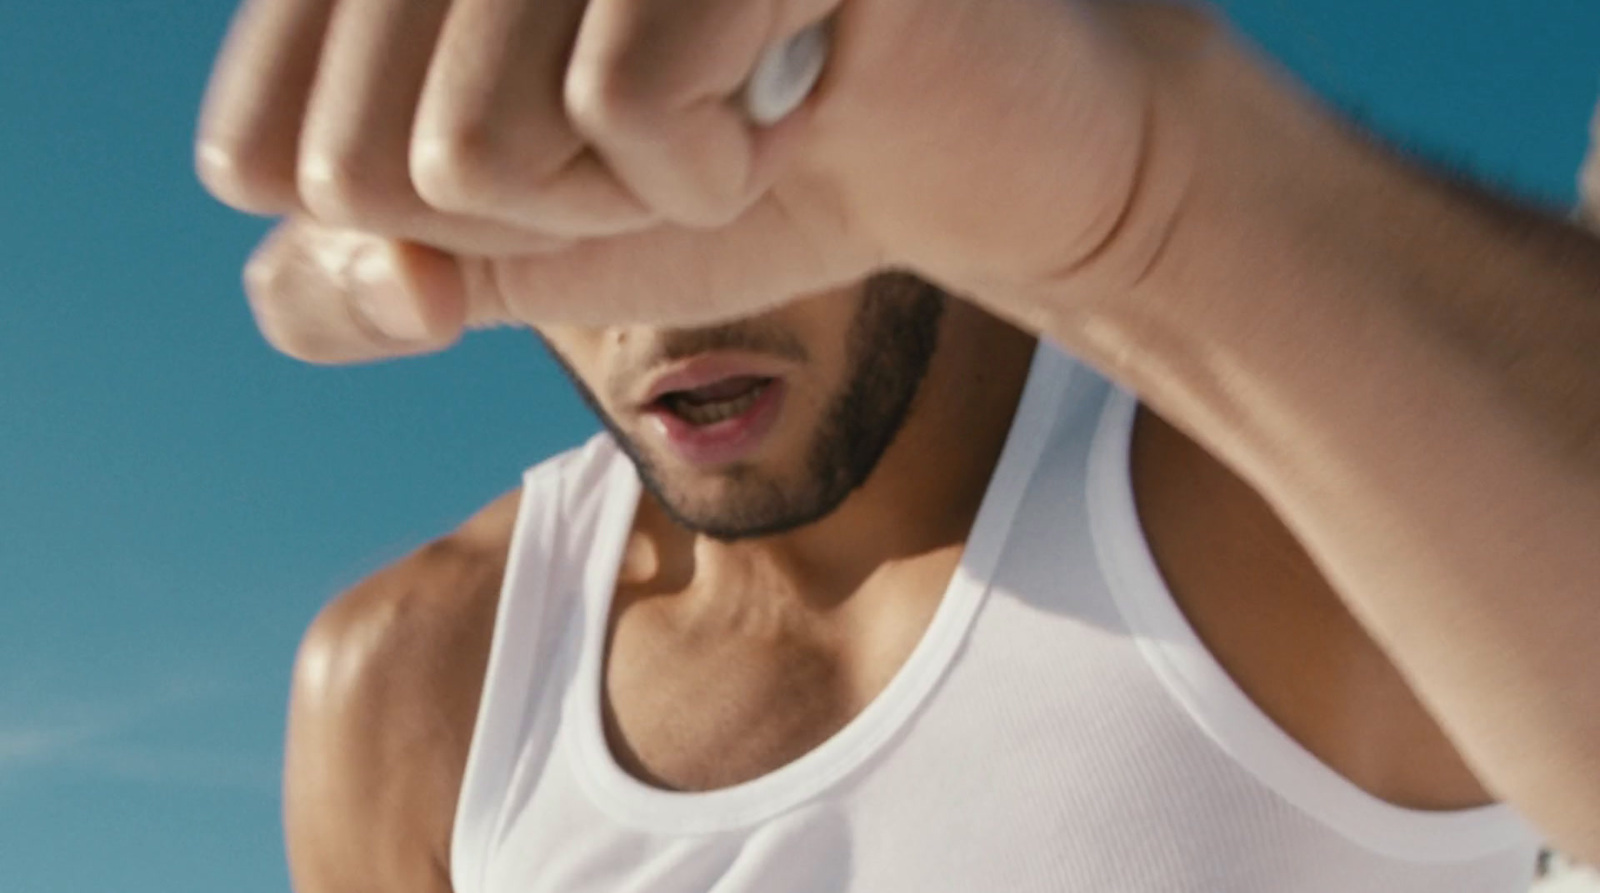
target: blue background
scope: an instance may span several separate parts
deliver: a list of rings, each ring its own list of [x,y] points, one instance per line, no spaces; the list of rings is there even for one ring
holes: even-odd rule
[[[462,519],[515,482],[521,469],[585,437],[596,427],[526,331],[481,332],[441,357],[342,369],[308,367],[274,354],[258,337],[238,287],[238,267],[267,224],[229,212],[203,195],[189,168],[194,111],[232,5],[222,0],[0,0],[0,893],[247,893],[287,891],[278,816],[277,773],[288,676],[298,636],[323,600]],[[1223,4],[1243,27],[1329,98],[1358,109],[1384,134],[1542,200],[1569,204],[1600,79],[1600,4],[1592,0],[1344,0],[1237,0]]]

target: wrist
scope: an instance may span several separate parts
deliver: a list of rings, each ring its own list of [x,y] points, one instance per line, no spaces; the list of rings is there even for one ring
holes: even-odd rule
[[[1241,74],[1263,81],[1267,75],[1221,19],[1199,9],[1174,4],[1105,4],[1095,9],[1132,61],[1125,76],[1141,85],[1121,98],[1138,102],[1127,116],[1137,122],[1112,158],[1088,159],[1057,153],[1042,158],[1045,166],[1104,169],[1097,179],[1117,185],[1100,196],[1115,198],[1097,207],[1091,227],[1082,224],[1084,202],[1076,195],[1064,195],[1049,203],[1057,218],[1034,221],[1032,243],[1012,257],[990,259],[973,280],[955,283],[997,312],[1039,333],[1054,334],[1063,318],[1141,302],[1169,299],[1187,255],[1214,250],[1206,242],[1240,197],[1239,173],[1260,177],[1260,164],[1251,157],[1271,133],[1259,108],[1262,97],[1241,95]],[[1282,87],[1253,85],[1251,93]]]
[[[1228,29],[1215,26],[1205,33],[1145,33],[1154,73],[1147,138],[1136,186],[1114,229],[1090,256],[1005,294],[1000,312],[1020,318],[1092,360],[1096,344],[1077,341],[1086,326],[1104,330],[1140,326],[1154,320],[1190,328],[1200,338],[1211,327],[1235,328],[1256,313],[1264,302],[1294,301],[1296,280],[1308,270],[1337,262],[1337,255],[1359,255],[1367,242],[1383,248],[1379,232],[1391,194],[1404,189],[1405,174],[1326,109],[1291,77]]]

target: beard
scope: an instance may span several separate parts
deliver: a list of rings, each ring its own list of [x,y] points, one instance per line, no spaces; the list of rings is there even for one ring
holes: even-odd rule
[[[643,486],[678,526],[726,542],[775,535],[802,527],[828,516],[865,483],[904,424],[933,358],[948,294],[936,286],[906,273],[877,274],[865,282],[860,306],[846,336],[844,384],[830,400],[805,452],[804,470],[798,479],[784,479],[751,465],[737,464],[719,472],[723,485],[718,498],[696,498],[679,490],[639,444],[617,425],[556,349],[550,351],[587,403],[637,469]],[[747,349],[804,359],[805,349],[785,333],[736,324],[681,333],[668,348],[669,359],[715,349]]]

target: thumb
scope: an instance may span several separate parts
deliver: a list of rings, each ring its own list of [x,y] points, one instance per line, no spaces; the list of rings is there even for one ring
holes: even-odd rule
[[[291,219],[280,225],[259,247],[244,270],[245,289],[257,326],[273,348],[298,359],[317,364],[347,364],[436,352],[456,343],[466,325],[488,326],[505,320],[494,310],[494,289],[467,287],[466,268],[452,256],[431,248],[356,231],[325,226],[305,219]],[[473,312],[469,314],[468,293],[474,296]]]
[[[470,301],[474,326],[482,318],[528,325],[562,324],[594,327],[616,325],[699,326],[750,316],[792,299],[845,285],[882,266],[874,253],[843,238],[847,226],[817,224],[818,213],[795,202],[781,203],[770,193],[728,226],[712,229],[664,226],[625,235],[576,242],[556,250],[507,258],[461,260],[459,267]]]

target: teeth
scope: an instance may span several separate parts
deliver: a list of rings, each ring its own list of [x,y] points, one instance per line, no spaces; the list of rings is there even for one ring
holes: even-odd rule
[[[700,404],[696,404],[680,398],[670,400],[668,408],[675,414],[692,424],[699,426],[708,425],[734,417],[749,409],[765,390],[768,384],[764,383],[739,396],[726,400]]]

